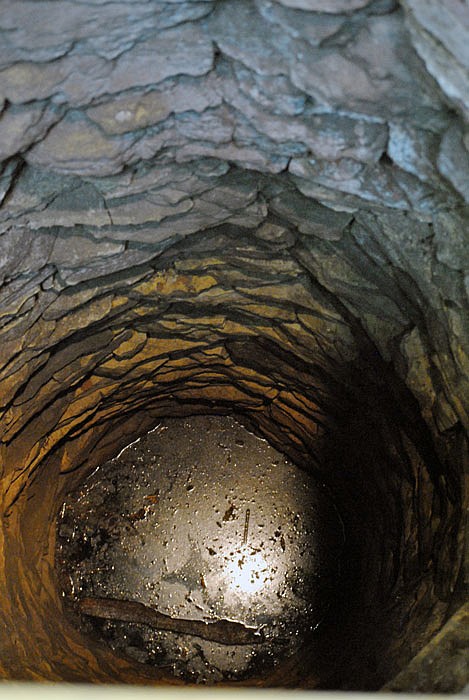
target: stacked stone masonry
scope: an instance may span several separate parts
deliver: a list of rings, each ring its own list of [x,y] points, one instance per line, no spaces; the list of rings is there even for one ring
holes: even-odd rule
[[[54,518],[65,493],[95,466],[165,416],[217,412],[242,414],[260,434],[299,462],[308,464],[344,503],[344,518],[366,539],[370,558],[360,573],[370,584],[369,608],[392,599],[403,620],[400,634],[390,635],[385,662],[368,672],[367,687],[378,687],[398,671],[445,622],[461,575],[469,399],[468,236],[469,167],[467,9],[455,0],[353,0],[120,1],[4,0],[0,12],[0,461],[3,527],[0,532],[0,678],[157,682],[161,678],[90,644],[63,618],[54,572]],[[338,462],[360,439],[365,458],[354,455],[345,468]],[[376,538],[361,532],[361,518],[373,527]],[[331,436],[342,435],[340,448],[331,451]],[[355,679],[344,679],[341,687],[358,687]],[[360,501],[347,502],[347,489]]]

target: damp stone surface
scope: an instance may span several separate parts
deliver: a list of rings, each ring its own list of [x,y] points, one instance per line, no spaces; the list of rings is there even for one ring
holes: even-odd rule
[[[59,514],[57,557],[62,579],[65,602],[72,616],[84,599],[135,601],[174,619],[210,622],[226,620],[242,624],[260,637],[251,643],[220,643],[200,636],[157,629],[152,625],[87,615],[80,617],[83,630],[138,662],[168,668],[185,681],[206,682],[245,679],[267,672],[311,641],[331,605],[331,593],[340,574],[340,558],[343,542],[341,522],[332,501],[322,486],[268,443],[245,428],[231,416],[194,416],[184,419],[165,419],[153,430],[121,451],[119,455],[96,469],[78,489],[69,495]]]
[[[439,631],[450,628],[453,640],[469,588],[467,524],[469,457],[469,5],[455,0],[118,0],[1,0],[0,25],[0,680],[160,685],[179,682],[172,669],[136,661],[129,651],[116,652],[64,611],[64,602],[74,597],[57,582],[57,516],[68,494],[77,493],[91,472],[164,420],[192,415],[233,415],[329,488],[344,525],[345,541],[341,557],[341,598],[312,635],[325,639],[320,673],[316,653],[302,656],[271,683],[278,686],[364,691],[386,687],[433,692],[444,687],[459,692],[469,683],[469,675],[450,672],[451,655]],[[428,659],[440,659],[444,680],[422,669],[400,675],[427,646]],[[237,511],[237,543],[249,507]],[[146,504],[129,505],[121,512],[138,513]],[[462,634],[452,649],[468,647]],[[250,508],[249,534],[256,517]]]

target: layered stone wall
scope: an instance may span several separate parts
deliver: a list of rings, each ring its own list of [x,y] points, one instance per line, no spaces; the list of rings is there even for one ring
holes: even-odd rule
[[[0,185],[0,366],[2,503],[0,675],[5,678],[88,680],[155,680],[155,676],[89,644],[63,617],[54,572],[54,520],[64,494],[91,469],[165,415],[234,412],[305,468],[314,470],[334,493],[349,534],[350,615],[342,659],[353,661],[353,643],[369,645],[355,677],[332,664],[323,679],[303,678],[304,686],[375,687],[391,677],[441,625],[451,607],[462,555],[468,388],[468,193],[466,15],[457,2],[301,0],[254,0],[182,2],[9,1],[0,8],[1,164]]]

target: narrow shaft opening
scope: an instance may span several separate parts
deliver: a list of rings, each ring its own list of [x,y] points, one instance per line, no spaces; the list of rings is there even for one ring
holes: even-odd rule
[[[0,642],[0,679],[108,683],[204,683],[368,690],[389,686],[416,654],[436,638],[466,599],[467,568],[464,564],[469,376],[467,220],[468,182],[464,10],[447,0],[438,9],[420,0],[262,0],[105,3],[15,0],[2,6],[0,54]],[[461,690],[466,682],[457,675],[437,680],[430,671],[401,689]],[[443,651],[441,669],[457,657]]]

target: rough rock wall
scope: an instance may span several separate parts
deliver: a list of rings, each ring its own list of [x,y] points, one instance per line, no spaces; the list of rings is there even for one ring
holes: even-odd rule
[[[61,618],[53,570],[53,518],[65,489],[87,469],[163,415],[197,411],[236,411],[246,414],[257,429],[301,461],[309,460],[339,494],[352,529],[360,527],[344,492],[363,495],[363,512],[379,534],[368,546],[379,565],[368,563],[363,572],[372,581],[410,586],[417,605],[433,613],[435,621],[410,625],[384,679],[442,623],[459,569],[469,362],[467,207],[469,174],[467,143],[467,16],[460,3],[380,0],[254,0],[182,2],[4,1],[0,10],[0,151],[0,276],[3,544],[1,587],[3,604],[3,677],[102,679],[140,677],[140,673],[100,651],[91,652]],[[366,454],[362,465],[357,453],[344,471],[330,449],[331,435],[350,433],[352,425]],[[380,439],[374,439],[357,417],[361,410]],[[342,457],[355,449],[349,437],[337,451]],[[30,627],[37,631],[38,644],[31,647]]]

